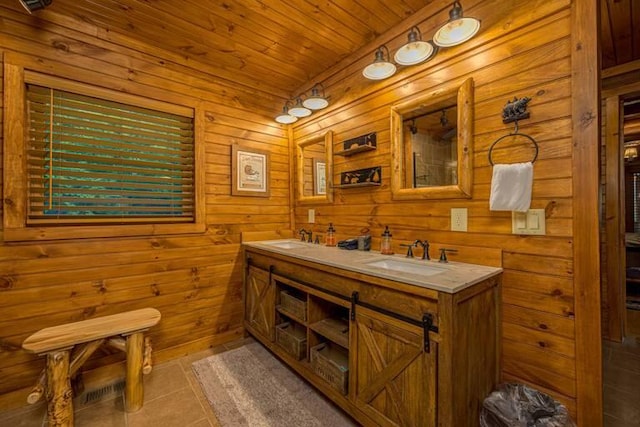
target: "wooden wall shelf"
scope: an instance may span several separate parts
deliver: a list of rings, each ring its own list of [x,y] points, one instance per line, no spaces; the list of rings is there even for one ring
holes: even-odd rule
[[[351,156],[358,153],[363,152],[376,150],[377,148],[376,146],[362,145],[352,149],[348,149],[336,152],[335,154],[338,155],[346,157]]]
[[[363,183],[346,184],[334,185],[333,188],[354,188],[361,187],[380,186],[381,184],[382,183],[368,182],[361,182]]]
[[[368,134],[349,139],[343,142],[343,150],[336,152],[337,155],[348,156],[361,152],[373,150],[377,149],[377,137],[376,131]]]

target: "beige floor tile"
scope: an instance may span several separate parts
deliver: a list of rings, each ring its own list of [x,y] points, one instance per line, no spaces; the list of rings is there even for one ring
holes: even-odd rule
[[[46,405],[43,401],[35,405],[24,407],[9,411],[0,412],[0,426],[23,427],[43,427],[46,416]]]
[[[204,419],[197,421],[194,423],[189,425],[188,427],[211,427],[213,426],[207,419]]]
[[[190,371],[193,363],[197,361],[228,350],[224,345],[220,345],[201,351],[185,356],[180,359],[179,360],[182,367],[184,371]]]
[[[131,427],[184,427],[203,419],[207,418],[205,413],[197,398],[191,388],[187,387],[145,403],[144,407],[137,412],[127,414],[127,425]]]
[[[220,425],[214,412],[206,397],[203,392],[201,387],[192,370],[187,371],[185,373],[190,385],[193,392],[201,406],[208,420],[213,427],[219,427]]]
[[[160,397],[188,387],[190,387],[179,361],[172,361],[155,367],[150,374],[144,376],[144,403],[148,402]]]

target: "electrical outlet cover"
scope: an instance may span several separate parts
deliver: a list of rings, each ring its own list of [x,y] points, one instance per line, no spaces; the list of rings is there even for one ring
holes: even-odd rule
[[[308,212],[308,222],[311,223],[315,223],[315,210],[313,209],[309,209]]]
[[[467,208],[451,208],[451,231],[456,231],[467,232],[467,219],[468,217]]]

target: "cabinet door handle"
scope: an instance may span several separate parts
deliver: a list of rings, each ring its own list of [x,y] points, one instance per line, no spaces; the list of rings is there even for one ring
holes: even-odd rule
[[[353,291],[351,295],[351,308],[350,317],[352,321],[355,321],[356,310],[356,306],[358,303],[359,294],[357,291]]]
[[[422,319],[422,323],[424,336],[424,350],[426,353],[430,353],[430,345],[429,332],[433,325],[433,318],[431,314],[424,314]]]

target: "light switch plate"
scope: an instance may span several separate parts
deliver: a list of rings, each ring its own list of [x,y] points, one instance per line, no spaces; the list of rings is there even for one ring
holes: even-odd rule
[[[315,210],[313,209],[309,209],[308,212],[308,223],[315,223]]]
[[[467,208],[451,208],[451,231],[456,231],[467,232],[467,221],[468,215]]]
[[[530,209],[526,212],[512,212],[512,234],[529,235],[546,235],[545,209]]]

